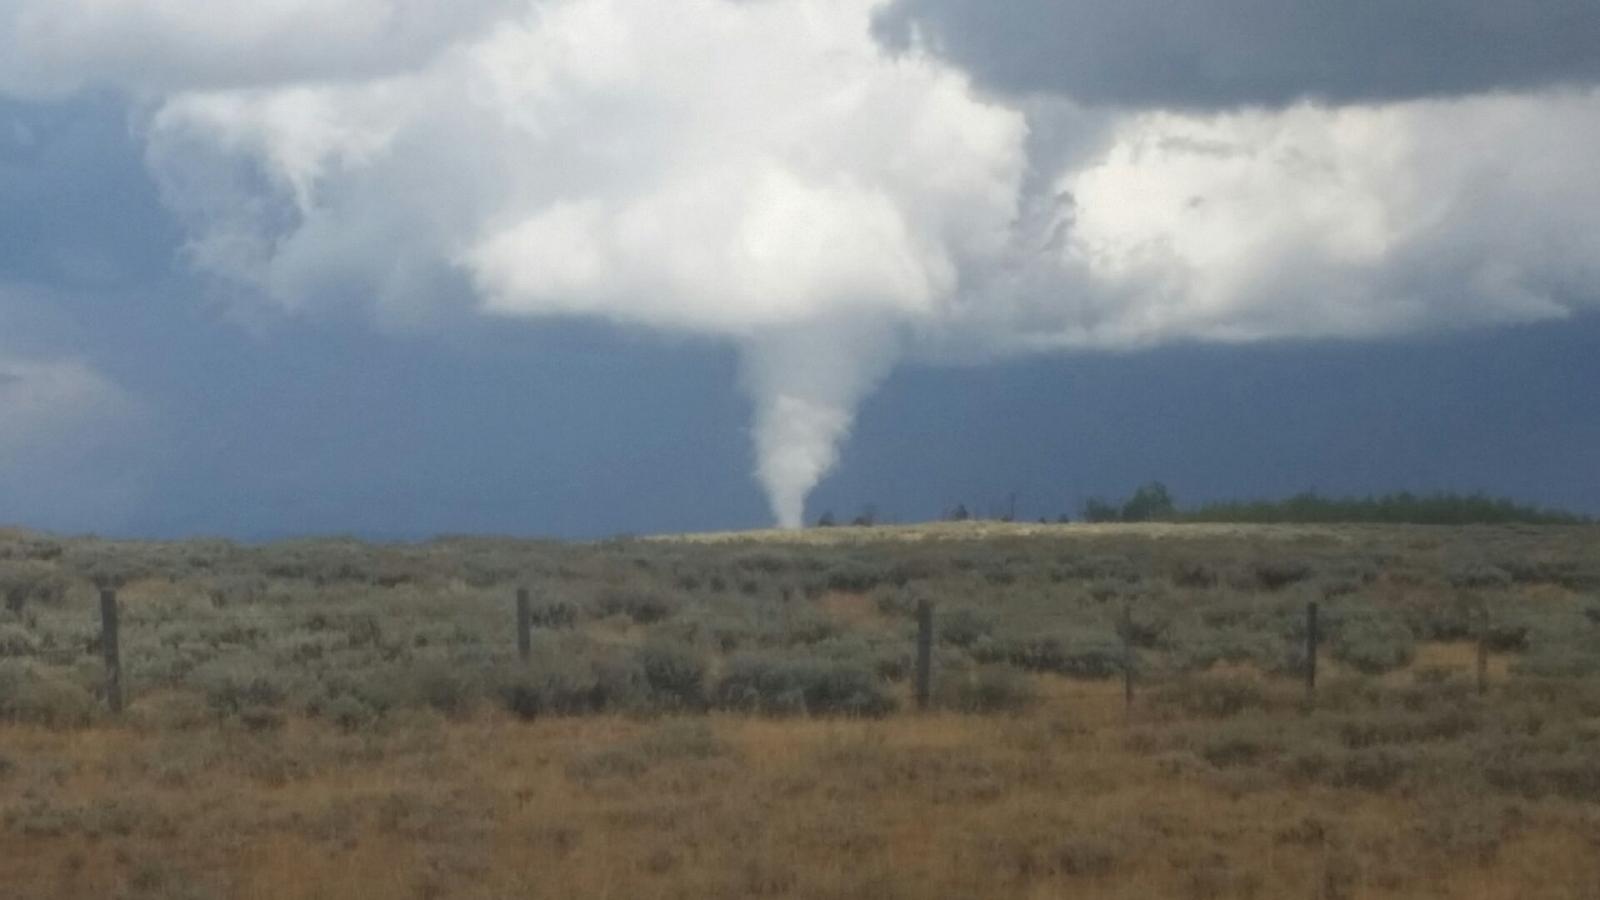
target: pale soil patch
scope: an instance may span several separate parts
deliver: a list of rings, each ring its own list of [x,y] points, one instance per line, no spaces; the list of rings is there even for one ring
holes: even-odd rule
[[[1421,669],[1438,669],[1465,676],[1475,677],[1477,662],[1477,646],[1475,642],[1458,642],[1419,643],[1416,648],[1416,654],[1409,673]],[[1513,657],[1508,654],[1490,653],[1488,659],[1488,672],[1491,680],[1502,680],[1507,677]]]
[[[830,592],[822,595],[816,602],[817,609],[832,621],[855,630],[881,631],[894,626],[896,621],[885,615],[870,595],[839,592]]]
[[[1277,543],[1309,539],[1350,540],[1371,534],[1377,528],[1404,530],[1395,526],[1246,525],[1242,524],[1106,523],[1043,524],[987,522],[935,522],[910,525],[848,526],[794,530],[775,529],[652,536],[646,540],[697,543],[781,543],[815,545],[934,540],[979,540],[999,538],[1049,537],[1067,540],[1099,538],[1194,539],[1244,538]]]

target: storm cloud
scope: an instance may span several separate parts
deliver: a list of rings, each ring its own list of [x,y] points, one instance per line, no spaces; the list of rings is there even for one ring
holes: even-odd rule
[[[1588,0],[1306,0],[1297,3],[1278,0],[1124,0],[1109,3],[1096,0],[894,0],[878,17],[875,30],[888,46],[925,48],[967,70],[983,84],[1006,94],[1055,93],[1096,104],[1187,109],[1286,104],[1306,98],[1333,103],[1372,102],[1592,84],[1600,80],[1600,5]]]
[[[128,452],[126,446],[149,441],[152,415],[142,401],[81,360],[58,357],[40,358],[10,354],[0,345],[0,509],[35,509],[36,524],[47,528],[92,518],[113,525],[140,499],[143,491],[142,451]],[[0,287],[0,319],[4,318],[4,290]]]
[[[464,38],[487,28],[522,5],[518,0],[460,0],[445,4],[430,0],[259,0],[247,4],[207,0],[9,0],[0,11],[0,91],[32,97],[58,96],[86,88],[107,88],[152,95],[199,86],[238,88],[346,78],[379,77],[417,66]]]
[[[9,72],[14,91],[116,83],[129,93],[150,176],[185,232],[184,261],[238,308],[287,317],[352,306],[388,327],[416,329],[441,317],[604,320],[625,327],[710,338],[736,347],[753,414],[754,471],[780,524],[799,525],[810,490],[836,466],[863,401],[897,365],[1203,341],[1371,337],[1560,319],[1600,305],[1600,182],[1590,156],[1600,139],[1600,93],[1586,43],[1587,7],[1507,12],[1458,4],[1320,6],[1310,9],[1134,4],[1105,13],[1077,3],[982,5],[866,0],[531,0],[472,3],[448,29],[427,28],[455,7],[421,0],[342,0],[298,48],[276,46],[309,13],[286,0],[227,21],[202,4],[130,3],[22,6],[0,25],[0,58],[35,57],[40,80]],[[106,45],[106,54],[80,54],[56,26]]]

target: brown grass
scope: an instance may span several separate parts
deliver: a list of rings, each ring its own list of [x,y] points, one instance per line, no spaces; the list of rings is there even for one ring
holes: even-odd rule
[[[1442,643],[1418,643],[1414,667],[1425,669],[1435,669],[1470,677],[1476,672],[1477,660],[1477,644],[1471,641]],[[1512,656],[1502,653],[1490,653],[1488,661],[1488,672],[1492,681],[1503,681],[1508,675]],[[1410,672],[1399,671],[1390,675],[1390,680],[1395,681],[1410,677]]]
[[[297,898],[514,897],[1014,897],[1505,898],[1590,896],[1600,877],[1592,808],[1559,799],[1520,801],[1437,788],[1383,793],[1286,784],[1174,765],[1165,756],[1129,750],[1133,731],[1221,724],[1159,723],[1143,706],[1126,722],[1119,685],[1044,679],[1042,707],[1022,717],[903,716],[881,721],[586,718],[523,723],[490,714],[458,721],[415,715],[372,735],[352,735],[299,719],[266,734],[213,726],[178,732],[159,723],[69,731],[0,728],[5,841],[0,844],[0,895],[10,898]],[[1515,828],[1484,847],[1436,837],[1459,820],[1504,819],[1508,802]],[[683,741],[706,727],[715,742]]]

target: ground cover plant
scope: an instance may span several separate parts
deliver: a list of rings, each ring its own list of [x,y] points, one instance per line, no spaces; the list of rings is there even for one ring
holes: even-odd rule
[[[967,521],[915,528],[857,528],[567,544],[458,537],[402,546],[319,539],[249,547],[220,541],[139,544],[0,531],[0,896],[129,898],[635,896],[1581,897],[1600,878],[1600,531],[1592,526],[1005,525]],[[112,717],[103,704],[98,591],[118,591],[127,710]],[[933,711],[919,713],[912,700],[917,604],[925,599],[935,607]],[[1323,641],[1315,699],[1304,691],[1306,607],[1317,602]],[[518,656],[514,596],[527,589],[534,634],[528,661]],[[1478,645],[1487,650],[1487,692],[1479,692]]]

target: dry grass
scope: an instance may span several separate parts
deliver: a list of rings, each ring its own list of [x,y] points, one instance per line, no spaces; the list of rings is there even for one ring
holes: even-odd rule
[[[1,689],[0,756],[0,900],[146,900],[605,897],[1559,898],[1600,894],[1600,530],[950,523],[911,527],[843,528],[560,546],[482,540],[377,548],[336,541],[254,548],[71,541],[35,560],[23,533],[13,557],[66,578],[68,590],[0,618]],[[728,703],[719,690],[736,661],[816,663],[804,684],[836,688],[855,672],[901,707],[878,720],[667,713],[672,710],[862,710],[866,707]],[[959,709],[1027,709],[1011,716],[910,712],[911,611],[922,597],[940,607],[936,669],[1004,687],[1037,703],[946,704]],[[123,649],[133,701],[123,719],[79,714],[100,679],[93,575],[122,571]],[[1324,604],[1323,684],[1312,709],[1288,659],[1309,600]],[[590,684],[618,692],[587,707],[510,702],[505,687]],[[530,667],[516,661],[510,598],[526,586],[546,613]],[[1500,629],[1487,698],[1477,696],[1470,614],[1484,608]],[[1124,608],[1138,615],[1138,701],[1124,709],[1118,628]],[[705,680],[683,695],[640,688],[651,653],[664,685],[681,687],[682,661],[703,663]]]
[[[870,595],[838,592],[828,592],[819,597],[816,603],[817,611],[832,621],[850,630],[871,632],[884,630],[893,626],[895,622],[881,611]]]
[[[1466,677],[1475,673],[1477,664],[1477,645],[1473,642],[1450,642],[1446,643],[1425,643],[1418,646],[1414,668],[1436,670]],[[1488,659],[1488,673],[1492,681],[1504,681],[1508,674],[1511,658],[1507,653],[1490,653]],[[1390,673],[1390,681],[1400,681],[1411,676],[1411,672]]]
[[[1265,525],[1220,523],[1034,523],[972,520],[960,522],[935,522],[906,525],[844,526],[795,530],[772,529],[651,536],[646,540],[674,543],[707,544],[757,543],[816,546],[894,542],[985,540],[1009,538],[1051,538],[1063,540],[1152,539],[1199,541],[1242,538],[1256,541],[1291,542],[1308,539],[1353,540],[1365,533],[1380,528],[1392,534],[1405,526],[1315,525]]]
[[[1384,792],[1291,784],[1132,749],[1132,735],[1196,728],[1226,733],[1227,723],[1160,720],[1142,706],[1126,721],[1118,685],[1043,679],[1044,706],[1023,717],[905,716],[880,721],[580,718],[523,723],[490,714],[454,722],[416,715],[370,735],[351,735],[298,719],[267,734],[213,726],[177,731],[145,716],[143,726],[56,731],[11,726],[0,730],[7,840],[0,844],[3,896],[22,898],[295,898],[516,897],[1261,897],[1586,897],[1600,881],[1593,807],[1557,798],[1522,800],[1437,786]],[[1279,713],[1286,729],[1300,714]]]

